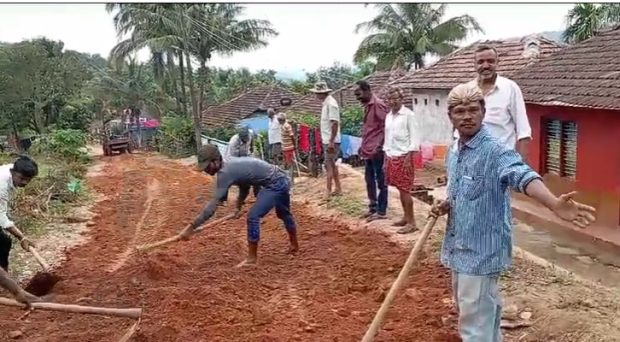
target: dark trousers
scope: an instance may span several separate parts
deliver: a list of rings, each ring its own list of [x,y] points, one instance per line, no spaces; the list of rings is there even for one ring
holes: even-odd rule
[[[6,271],[8,272],[9,258],[10,251],[12,247],[12,239],[5,233],[0,231],[0,267]]]
[[[260,221],[265,216],[275,207],[277,217],[282,220],[287,231],[293,233],[296,229],[296,223],[290,209],[290,183],[287,177],[282,177],[272,183],[262,188],[258,195],[256,202],[250,209],[247,216],[247,237],[249,242],[258,242],[260,239]]]
[[[387,211],[388,201],[388,188],[385,180],[385,176],[383,167],[384,161],[384,152],[379,152],[371,159],[365,159],[365,180],[367,189],[367,193],[369,201],[369,212],[381,215],[385,215]],[[379,192],[377,197],[377,188]]]

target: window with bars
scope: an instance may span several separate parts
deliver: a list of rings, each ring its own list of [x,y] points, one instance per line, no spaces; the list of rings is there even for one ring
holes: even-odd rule
[[[545,141],[545,172],[575,180],[577,167],[577,124],[571,121],[551,120],[546,120],[545,125],[546,138]]]

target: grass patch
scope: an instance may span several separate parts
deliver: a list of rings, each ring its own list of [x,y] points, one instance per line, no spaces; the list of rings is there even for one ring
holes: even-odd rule
[[[327,207],[331,209],[335,209],[349,216],[358,217],[365,213],[367,207],[361,201],[354,197],[344,194],[340,196],[331,197],[327,203]]]

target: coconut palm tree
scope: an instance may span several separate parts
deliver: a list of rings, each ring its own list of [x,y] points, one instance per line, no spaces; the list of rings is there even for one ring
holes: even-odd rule
[[[593,3],[578,3],[570,10],[566,16],[566,28],[563,34],[563,40],[567,43],[576,43],[588,39],[593,36],[596,32],[609,27],[620,22],[620,4],[616,3],[595,4]]]
[[[130,37],[120,42],[112,51],[112,55],[122,58],[147,46],[155,57],[152,64],[163,66],[163,58],[156,57],[173,50],[178,56],[181,73],[181,90],[185,90],[183,76],[184,64],[188,75],[187,79],[191,102],[197,148],[201,148],[201,115],[204,81],[198,95],[194,85],[193,58],[197,58],[202,70],[206,70],[206,64],[214,53],[227,55],[237,51],[249,51],[268,44],[264,39],[277,34],[268,21],[250,19],[238,21],[237,17],[242,14],[244,7],[232,4],[112,4],[107,6],[108,11],[119,10],[114,18],[117,32],[122,36],[130,33]]]
[[[229,56],[236,52],[252,51],[268,45],[267,38],[276,36],[278,32],[273,29],[270,22],[265,20],[252,19],[238,20],[237,18],[243,14],[245,8],[237,4],[229,3],[214,3],[210,4],[200,4],[191,8],[190,15],[199,29],[195,31],[191,39],[191,45],[192,53],[198,60],[200,67],[198,71],[199,75],[199,109],[201,113],[204,105],[204,94],[208,77],[207,63],[215,53],[220,55]]]
[[[466,15],[455,17],[442,21],[446,8],[446,4],[412,3],[404,3],[390,4],[385,3],[376,5],[379,11],[378,15],[372,20],[358,24],[355,30],[356,33],[364,30],[370,34],[363,39],[354,55],[354,62],[359,64],[370,58],[377,60],[377,68],[381,70],[388,70],[396,65],[401,66],[407,69],[424,67],[424,57],[429,54],[443,56],[458,48],[457,44],[466,38],[472,31],[483,32],[479,24],[473,17]]]

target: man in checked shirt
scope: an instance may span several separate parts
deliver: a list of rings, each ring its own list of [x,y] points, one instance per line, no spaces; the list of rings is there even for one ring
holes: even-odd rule
[[[510,266],[512,253],[510,188],[524,193],[548,208],[557,216],[580,227],[585,227],[594,221],[595,208],[573,201],[574,191],[557,197],[543,184],[540,176],[524,162],[518,152],[502,143],[492,136],[483,121],[485,113],[485,102],[483,93],[476,84],[470,83],[454,87],[448,97],[448,115],[460,137],[449,151],[447,156],[448,196],[446,200],[435,203],[433,210],[438,214],[449,214],[441,255],[442,263],[452,271],[453,292],[459,315],[459,331],[463,342],[498,342],[502,340],[500,326],[502,306],[498,286],[499,274]]]

